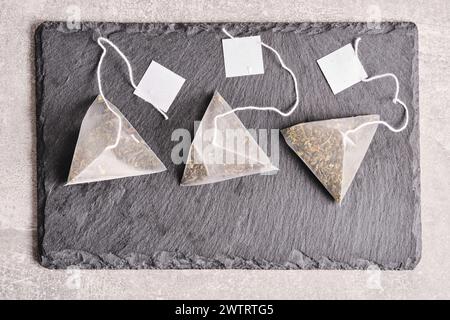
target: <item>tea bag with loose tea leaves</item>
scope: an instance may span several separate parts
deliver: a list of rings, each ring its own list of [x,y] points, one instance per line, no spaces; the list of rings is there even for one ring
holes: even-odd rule
[[[275,107],[268,107],[248,106],[232,109],[219,93],[215,93],[205,113],[190,149],[181,185],[198,185],[217,182],[225,180],[249,175],[273,172],[279,170],[271,162],[267,156],[238,118],[234,112],[252,110],[275,112],[284,117],[288,117],[295,111],[299,104],[298,84],[294,72],[285,64],[278,51],[262,41],[260,37],[235,38],[223,27],[222,32],[230,39],[223,40],[223,52],[227,77],[251,75],[264,72],[261,48],[266,48],[276,56],[282,68],[288,72],[293,80],[296,99],[289,111],[283,112]],[[251,52],[242,51],[240,45],[246,45]],[[252,62],[252,58],[257,59],[256,63]]]
[[[75,151],[73,158],[67,183],[69,185],[121,178],[155,173],[167,170],[165,166],[140,136],[134,128],[113,104],[108,101],[109,109],[102,97],[98,96],[91,105],[83,119]]]
[[[117,52],[127,65],[131,84],[136,89],[131,65],[127,58],[116,45],[106,38],[100,36],[96,41],[103,51],[97,69],[97,78],[99,94],[89,108],[82,122],[77,143],[72,162],[67,183],[69,185],[121,178],[155,173],[167,170],[163,164],[119,110],[110,102],[106,99],[102,88],[101,67],[107,51],[105,42]],[[160,113],[167,119],[167,115],[157,108]]]
[[[289,128],[282,130],[282,134],[288,144],[309,168],[329,192],[339,204],[343,199],[352,182],[369,147],[379,123],[373,123],[369,125],[364,125],[368,123],[379,121],[379,115],[368,115],[355,117],[311,122],[298,124]]]
[[[381,121],[378,115],[362,116],[353,118],[339,119],[301,124],[284,130],[283,135],[290,146],[301,158],[338,202],[342,201],[362,161],[378,125],[382,125],[394,133],[399,133],[407,128],[409,120],[409,112],[405,103],[399,99],[400,87],[399,79],[392,73],[386,73],[368,77],[358,57],[358,49],[361,38],[356,38],[353,49],[350,44],[319,60],[318,63],[332,89],[333,93],[336,94],[361,81],[365,83],[382,79],[393,79],[395,83],[395,93],[392,103],[401,106],[404,110],[404,122],[400,127],[395,128],[385,121]]]
[[[182,186],[192,186],[218,182],[239,177],[276,171],[278,168],[273,165],[266,154],[260,147],[236,115],[231,113],[219,118],[217,116],[222,115],[233,110],[218,92],[215,92],[196,133],[190,149],[181,183]]]

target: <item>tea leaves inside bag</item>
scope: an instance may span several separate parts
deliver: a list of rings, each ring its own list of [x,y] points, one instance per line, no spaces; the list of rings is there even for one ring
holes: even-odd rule
[[[364,127],[348,136],[350,140],[344,142],[344,133],[349,130],[353,129],[364,123],[379,120],[379,115],[369,115],[354,117],[311,122],[298,124],[289,128],[282,130],[282,134],[288,144],[309,168],[333,197],[336,201],[340,203],[344,197],[369,147],[378,125],[372,125]]]
[[[198,185],[217,182],[244,176],[272,172],[278,170],[271,162],[267,155],[260,147],[236,115],[232,113],[218,119],[215,127],[214,120],[216,117],[232,110],[228,104],[218,92],[215,92],[213,97],[204,115],[191,146],[182,180],[181,185],[186,186]],[[216,132],[216,141],[212,141]]]
[[[83,120],[72,162],[67,184],[73,184],[93,182],[154,173],[166,170],[164,165],[140,136],[134,128],[111,102],[109,102],[110,107],[114,110],[115,114],[107,107],[101,96],[98,96],[88,110]],[[116,141],[119,130],[119,120],[117,116],[121,119],[122,126],[120,130],[120,137],[117,146],[110,148]]]

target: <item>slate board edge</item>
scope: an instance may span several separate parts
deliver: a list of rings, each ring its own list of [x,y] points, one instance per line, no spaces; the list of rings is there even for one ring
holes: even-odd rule
[[[286,269],[363,270],[376,264],[381,270],[411,270],[415,268],[421,259],[421,255],[420,184],[420,156],[413,161],[418,162],[414,188],[417,190],[416,195],[419,199],[416,203],[418,213],[414,222],[413,233],[417,235],[416,257],[410,258],[404,263],[380,266],[373,262],[361,259],[357,259],[349,263],[333,261],[326,257],[314,260],[301,252],[297,252],[302,258],[294,263],[287,261],[282,264],[275,264],[268,261],[252,260],[246,260],[239,257],[232,257],[220,256],[212,259],[194,255],[187,256],[177,252],[170,252],[164,251],[156,253],[152,257],[134,253],[123,258],[112,254],[102,255],[95,255],[88,252],[77,250],[66,250],[55,252],[44,252],[42,242],[45,234],[44,221],[45,203],[46,201],[43,166],[37,166],[37,213],[38,245],[38,261],[44,267],[51,269],[63,269],[75,267],[83,269]],[[126,23],[104,22],[81,22],[79,30],[97,30],[100,34],[103,24],[116,24],[119,30],[134,32],[140,32],[143,25],[150,30],[155,30],[155,35],[173,32],[184,32],[189,31],[195,33],[225,27],[230,31],[239,36],[252,35],[256,32],[272,29],[276,32],[299,32],[311,34],[317,34],[335,28],[355,27],[359,33],[385,33],[398,27],[402,27],[412,29],[415,35],[415,46],[412,75],[413,91],[413,98],[415,105],[419,105],[418,35],[417,26],[412,22],[382,22],[379,29],[370,29],[366,22],[316,22],[280,23],[274,22],[260,23],[256,22],[198,23]],[[37,141],[41,141],[43,124],[40,118],[42,107],[43,67],[42,62],[41,33],[46,28],[56,28],[62,32],[75,32],[66,27],[66,22],[47,21],[40,24],[35,31],[36,103],[36,117]],[[37,163],[43,161],[45,146],[37,142]],[[419,131],[419,115],[417,114],[413,129]],[[106,37],[112,32],[101,34]]]

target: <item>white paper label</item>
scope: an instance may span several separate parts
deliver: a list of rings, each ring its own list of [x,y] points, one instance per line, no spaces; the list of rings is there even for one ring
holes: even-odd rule
[[[360,82],[362,79],[367,78],[367,74],[364,69],[351,44],[349,44],[341,48],[318,60],[317,61],[326,79],[334,94],[336,94]]]
[[[222,41],[224,60],[226,77],[235,77],[262,74],[264,73],[263,57],[262,52],[261,40],[260,36],[254,36],[250,37],[245,37],[229,39],[223,39]]]
[[[143,99],[162,111],[167,112],[169,108],[175,99],[185,81],[185,79],[168,69],[153,60],[149,66],[134,92],[134,94]]]

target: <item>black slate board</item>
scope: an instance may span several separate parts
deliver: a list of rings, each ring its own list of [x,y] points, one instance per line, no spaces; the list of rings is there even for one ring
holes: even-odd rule
[[[69,30],[63,22],[46,22],[39,26],[36,32],[38,214],[40,264],[50,268],[80,267],[85,268],[228,268],[261,269],[362,269],[374,263],[383,269],[412,269],[419,262],[421,250],[417,29],[413,23],[384,23],[371,30],[366,23],[302,23],[154,24],[83,23],[80,30]],[[284,128],[300,122],[376,113],[398,125],[402,120],[402,108],[390,104],[395,85],[389,81],[377,81],[366,84],[360,83],[334,97],[315,61],[362,35],[360,57],[369,75],[392,72],[399,77],[401,88],[400,98],[411,108],[411,123],[406,131],[395,135],[380,126],[366,156],[341,206],[337,205],[301,161],[280,138],[280,172],[271,176],[251,176],[198,187],[179,187],[184,165],[174,165],[169,158],[175,142],[170,140],[174,128],[187,128],[192,134],[195,120],[200,120],[216,88],[233,107],[252,104],[288,108],[293,99],[291,78],[279,66],[274,56],[264,49],[265,75],[225,79],[220,40],[225,37],[220,30],[223,25],[235,36],[261,35],[263,40],[277,49],[298,76],[301,99],[300,108],[289,118],[259,112],[240,112],[239,117],[248,128]],[[95,41],[100,34],[112,40],[129,57],[138,81],[153,59],[186,78],[186,82],[169,112],[170,120],[166,121],[149,105],[134,95],[128,81],[125,66],[111,49],[104,63],[104,86],[107,96],[130,121],[169,169],[165,173],[68,187],[64,186],[67,177],[81,122],[88,107],[98,93],[95,72],[101,50]]]

